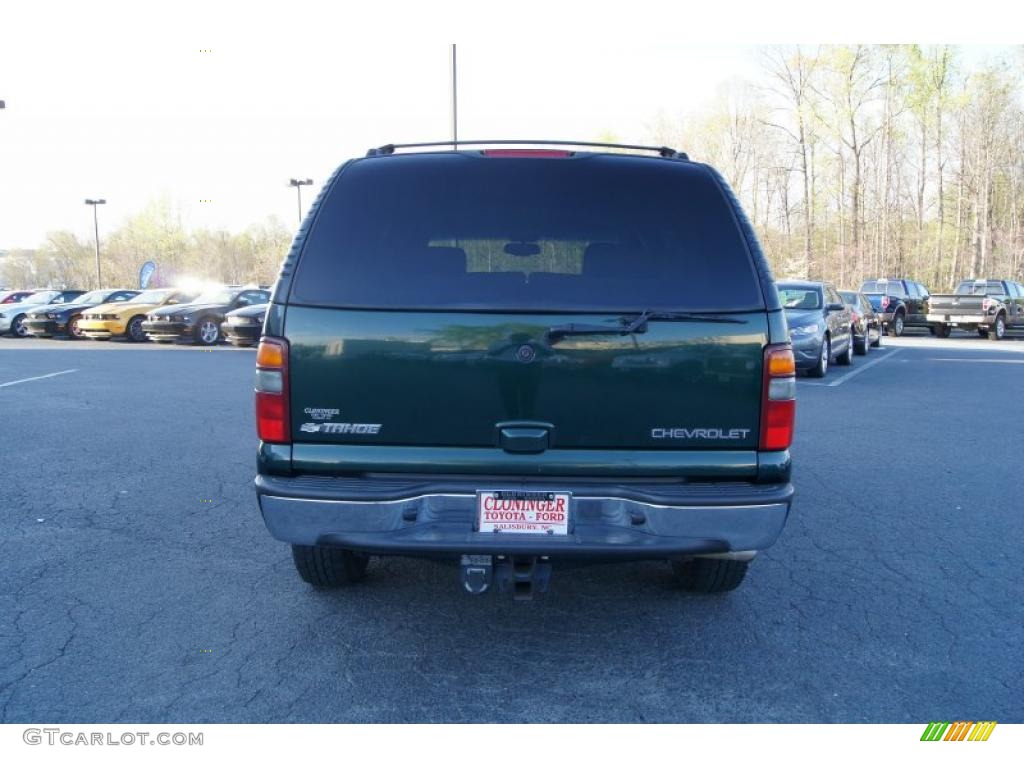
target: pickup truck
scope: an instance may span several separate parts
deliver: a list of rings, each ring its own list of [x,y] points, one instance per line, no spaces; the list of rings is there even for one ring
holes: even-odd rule
[[[953,294],[936,294],[931,297],[927,319],[933,325],[936,335],[942,338],[948,337],[953,328],[976,332],[980,336],[995,340],[1003,339],[1008,328],[1024,328],[1024,285],[1010,280],[992,279],[969,279],[961,282]]]
[[[931,328],[926,320],[929,292],[925,286],[912,280],[896,278],[878,278],[864,281],[859,290],[866,296],[881,320],[883,329],[891,336],[896,337],[902,336],[905,327]]]

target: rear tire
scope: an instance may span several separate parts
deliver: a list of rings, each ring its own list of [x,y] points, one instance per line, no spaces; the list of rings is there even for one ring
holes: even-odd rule
[[[871,346],[877,348],[881,348],[882,336],[882,331],[880,327],[877,330],[877,335],[874,341],[871,342]]]
[[[847,348],[842,355],[836,358],[837,363],[844,366],[849,366],[853,364],[854,360],[854,342],[852,329],[851,328]]]
[[[988,334],[988,330],[982,327],[976,328],[976,331],[978,336],[982,338],[987,338]]]
[[[936,337],[944,339],[949,337],[951,333],[951,329],[949,326],[941,324],[937,324],[932,326],[933,332]]]
[[[905,324],[904,312],[897,312],[893,320],[888,329],[889,335],[893,337],[899,337],[903,335]]]
[[[990,340],[997,341],[1002,340],[1005,336],[1006,327],[1005,316],[999,314],[988,332],[988,337]]]
[[[815,378],[822,378],[826,375],[831,355],[830,338],[826,335],[822,343],[822,347],[817,364],[812,368],[808,370],[808,376]]]
[[[296,570],[303,581],[319,588],[335,588],[360,582],[365,579],[369,560],[368,556],[349,550],[331,547],[319,546],[292,545],[292,556]]]
[[[748,569],[749,561],[695,558],[690,560],[675,560],[671,564],[680,586],[686,591],[707,594],[727,592],[736,589],[743,581]]]

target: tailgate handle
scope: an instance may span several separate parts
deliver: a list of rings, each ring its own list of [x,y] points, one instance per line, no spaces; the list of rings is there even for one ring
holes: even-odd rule
[[[544,451],[548,448],[552,425],[537,423],[498,423],[497,428],[499,445],[503,450],[513,453],[539,453]]]

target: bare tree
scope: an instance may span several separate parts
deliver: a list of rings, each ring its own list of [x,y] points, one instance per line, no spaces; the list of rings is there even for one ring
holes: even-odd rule
[[[858,45],[854,46],[832,46],[824,54],[824,76],[821,83],[813,82],[811,87],[829,109],[828,115],[818,114],[822,122],[833,127],[833,135],[851,157],[852,175],[849,185],[851,250],[858,272],[864,274],[864,256],[862,245],[864,224],[862,207],[864,151],[881,131],[881,124],[870,117],[870,106],[878,99],[880,90],[886,81],[877,64],[877,58],[869,46]]]
[[[787,135],[795,144],[803,191],[803,276],[809,276],[818,272],[813,257],[814,209],[810,158],[815,137],[811,131],[812,95],[814,91],[813,81],[818,63],[818,56],[808,56],[799,45],[791,48],[773,48],[768,51],[763,61],[770,79],[768,90],[778,96],[784,105],[789,124],[779,121],[764,121],[769,125]]]

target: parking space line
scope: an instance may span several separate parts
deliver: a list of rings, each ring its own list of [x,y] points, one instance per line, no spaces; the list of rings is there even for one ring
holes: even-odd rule
[[[888,352],[876,357],[871,361],[857,367],[851,371],[830,382],[810,382],[800,381],[799,383],[805,386],[818,386],[835,387],[844,383],[856,375],[896,355],[901,349],[893,349]]]
[[[928,358],[929,361],[950,362],[990,363],[1011,364],[1024,364],[1024,359],[1013,359],[969,358]]]
[[[47,374],[23,379],[0,383],[0,388],[6,387],[37,380],[44,379],[77,372],[80,369],[71,369]]]

